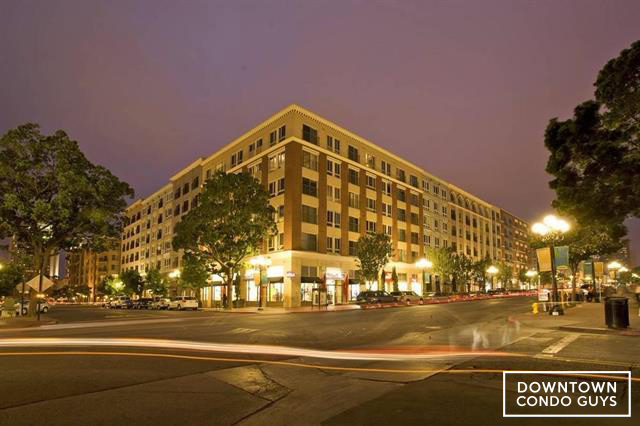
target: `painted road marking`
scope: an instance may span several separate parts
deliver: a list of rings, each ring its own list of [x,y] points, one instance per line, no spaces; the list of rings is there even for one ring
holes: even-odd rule
[[[542,350],[541,354],[552,355],[558,353],[581,336],[580,334],[572,334],[567,336],[566,336],[555,343]]]
[[[259,331],[258,329],[240,328],[236,328],[234,329],[229,331],[230,334],[247,334]]]

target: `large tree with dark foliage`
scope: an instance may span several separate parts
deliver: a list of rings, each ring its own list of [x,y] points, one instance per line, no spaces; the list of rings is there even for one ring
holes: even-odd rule
[[[190,256],[195,264],[204,264],[210,274],[219,274],[224,280],[230,297],[235,273],[240,273],[246,258],[258,250],[265,238],[276,233],[277,229],[274,219],[274,210],[269,201],[269,194],[256,179],[245,173],[238,174],[217,172],[207,182],[198,199],[198,204],[178,223],[172,245],[176,250],[183,249],[186,256]],[[233,305],[229,302],[228,309]]]
[[[77,142],[70,139],[64,131],[59,130],[50,135],[43,135],[37,124],[26,124],[10,130],[0,138],[0,239],[11,237],[19,250],[23,250],[33,256],[33,270],[39,271],[41,283],[48,257],[59,250],[68,250],[83,246],[101,249],[108,238],[119,237],[123,216],[123,211],[127,203],[127,198],[133,196],[133,191],[127,183],[121,181],[105,168],[91,163],[80,150]]]
[[[562,121],[555,118],[550,121],[545,133],[545,144],[551,153],[546,170],[554,177],[549,186],[556,191],[556,198],[553,203],[554,207],[577,218],[580,223],[595,221],[606,223],[620,223],[629,216],[640,217],[640,41],[636,41],[629,48],[622,51],[618,57],[609,61],[600,72],[595,83],[595,100],[586,101],[576,107],[572,118]]]

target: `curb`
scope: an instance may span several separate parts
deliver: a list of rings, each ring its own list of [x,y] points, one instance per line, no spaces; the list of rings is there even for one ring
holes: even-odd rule
[[[593,334],[610,335],[614,335],[632,337],[640,337],[640,330],[632,329],[616,329],[593,327],[567,326],[559,326],[558,329],[562,331],[576,332]]]

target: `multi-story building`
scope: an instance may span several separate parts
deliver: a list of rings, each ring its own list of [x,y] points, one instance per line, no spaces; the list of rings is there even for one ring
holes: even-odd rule
[[[68,284],[73,286],[78,285],[86,285],[91,289],[90,298],[95,301],[97,288],[106,277],[120,274],[121,258],[119,243],[110,250],[100,252],[96,252],[86,249],[73,252],[68,255],[67,262],[67,272]]]
[[[122,236],[122,269],[135,268],[144,274],[150,267],[159,267],[163,273],[181,267],[180,253],[172,250],[171,242],[175,226],[181,216],[196,206],[203,183],[216,171],[249,173],[261,182],[270,195],[276,214],[278,233],[264,243],[263,254],[272,260],[266,272],[269,279],[266,295],[268,304],[288,307],[311,303],[313,291],[321,282],[325,284],[329,303],[344,303],[354,299],[364,286],[357,278],[354,252],[357,239],[369,231],[383,232],[391,236],[394,257],[388,268],[396,267],[400,288],[422,293],[421,272],[415,265],[416,260],[424,256],[429,247],[450,247],[475,259],[483,258],[502,259],[501,210],[380,147],[297,105],[290,105],[207,158],[200,158],[170,178],[168,183],[151,195],[132,204],[127,210],[128,220]],[[239,297],[252,304],[258,300],[258,273],[249,269],[243,274]],[[221,281],[214,276],[212,286],[203,292],[202,298],[207,305],[221,298]],[[440,277],[428,275],[428,283],[440,281]]]
[[[531,251],[529,241],[529,227],[528,223],[501,208],[502,237],[503,257],[504,262],[513,267],[516,272],[520,270],[526,270],[532,268],[531,257]]]

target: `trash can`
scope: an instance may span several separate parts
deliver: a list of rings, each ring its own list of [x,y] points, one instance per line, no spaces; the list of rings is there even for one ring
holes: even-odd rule
[[[628,298],[624,297],[617,297],[613,296],[605,298],[605,317],[606,325],[610,328],[627,328],[629,324]]]

